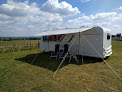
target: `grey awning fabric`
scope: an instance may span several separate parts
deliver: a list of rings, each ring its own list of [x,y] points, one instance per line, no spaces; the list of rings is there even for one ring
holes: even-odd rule
[[[59,29],[47,31],[45,31],[35,35],[33,36],[38,36],[38,37],[42,36],[53,35],[65,34],[76,33],[85,31],[90,29],[92,28],[79,28],[75,29],[71,28],[73,29]]]

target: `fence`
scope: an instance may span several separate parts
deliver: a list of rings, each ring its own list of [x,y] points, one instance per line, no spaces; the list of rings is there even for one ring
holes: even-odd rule
[[[27,50],[39,48],[39,41],[33,42],[29,41],[31,42],[27,41],[29,42],[22,42],[18,43],[20,42],[14,43],[8,43],[0,44],[0,53],[10,52],[15,51],[22,50],[20,51],[25,50]]]

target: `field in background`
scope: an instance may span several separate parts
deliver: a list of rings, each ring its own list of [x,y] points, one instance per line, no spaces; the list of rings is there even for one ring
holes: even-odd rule
[[[36,48],[31,50],[31,54],[30,55],[30,50],[26,50],[3,53],[0,53],[0,92],[122,92],[122,82],[104,62],[103,63],[101,59],[92,58],[88,57],[84,57],[84,64],[77,65],[76,61],[72,60],[70,64],[69,65],[68,60],[65,61],[59,70],[54,78],[52,77],[58,66],[60,62],[61,61],[56,61],[55,59],[51,59],[49,58],[50,54],[49,52],[43,52]],[[113,53],[106,61],[119,75],[122,79],[122,61],[119,59],[122,59],[122,41],[114,41],[113,43],[112,41],[113,47]],[[36,60],[33,62],[34,58]]]
[[[24,50],[27,50],[32,49],[39,48],[39,41],[41,40],[12,40],[10,41],[0,41],[0,53],[9,52],[22,50],[20,51]]]

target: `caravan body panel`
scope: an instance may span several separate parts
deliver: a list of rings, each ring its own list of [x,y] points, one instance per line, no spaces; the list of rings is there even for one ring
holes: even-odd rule
[[[68,44],[70,49],[71,46],[70,53],[74,53],[78,55],[90,56],[93,57],[104,58],[112,54],[111,45],[111,36],[109,40],[107,40],[107,35],[110,34],[110,31],[106,29],[102,29],[101,27],[94,27],[94,28],[84,31],[85,32],[80,32],[80,31],[76,33],[64,34],[64,36],[63,40],[59,42],[60,41],[43,41],[43,38],[40,43],[40,48],[41,50],[50,51],[55,51],[55,45],[58,44],[60,45],[60,50],[64,50],[63,49],[64,44]]]

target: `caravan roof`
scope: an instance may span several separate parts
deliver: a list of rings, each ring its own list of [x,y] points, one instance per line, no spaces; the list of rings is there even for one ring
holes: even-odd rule
[[[69,28],[65,29],[59,29],[46,31],[40,33],[35,35],[36,36],[40,36],[53,35],[65,34],[76,33],[85,31],[89,30],[93,28],[98,28],[98,27],[93,27],[91,28],[73,28],[67,29]],[[109,29],[105,28],[103,28],[103,31],[111,31]],[[102,27],[99,27],[99,29],[100,28]]]
[[[36,36],[41,36],[52,35],[65,34],[76,33],[85,31],[90,29],[92,28],[77,28],[73,29],[75,28],[72,28],[68,29],[59,29],[46,31],[40,33],[35,35]]]

